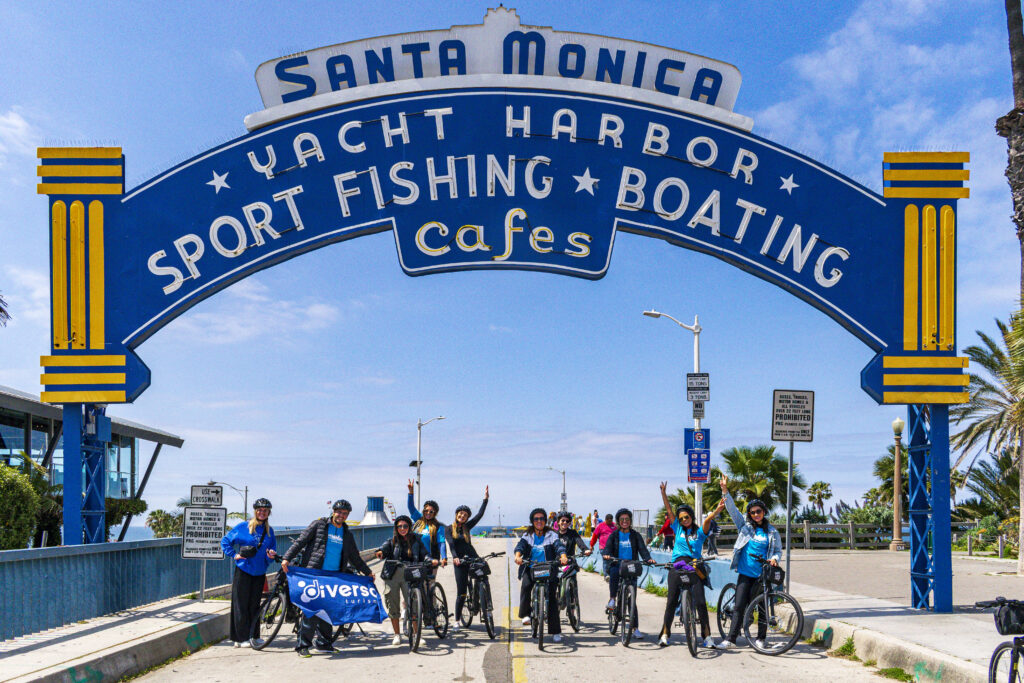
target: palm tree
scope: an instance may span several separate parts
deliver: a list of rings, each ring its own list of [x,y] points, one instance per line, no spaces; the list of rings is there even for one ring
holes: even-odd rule
[[[811,484],[807,491],[808,498],[811,503],[817,506],[822,514],[824,514],[824,502],[833,497],[830,485],[823,481],[818,481]]]
[[[873,474],[880,482],[877,488],[876,504],[892,506],[893,502],[894,480],[894,461],[895,445],[888,445],[887,454],[880,457],[873,463]],[[909,502],[908,451],[906,447],[901,447],[901,510],[909,510]]]
[[[1008,148],[1007,165],[1005,176],[1011,189],[1011,196],[1014,210],[1013,220],[1021,251],[1021,300],[1024,301],[1024,21],[1022,17],[1021,0],[1005,0],[1011,62],[1012,86],[1014,98],[1013,109],[996,121],[996,132],[1007,139]]]
[[[954,407],[950,413],[956,424],[965,423],[964,429],[952,436],[951,443],[962,451],[956,467],[976,448],[988,453],[1001,452],[1010,448],[1016,456],[1024,443],[1024,352],[1024,318],[1020,311],[1011,316],[1009,325],[997,319],[996,324],[1000,334],[996,340],[977,330],[981,344],[967,347],[964,352],[974,366],[982,369],[984,374],[970,373],[969,402]],[[1024,479],[1018,470],[1017,508],[1024,500]],[[1017,573],[1024,576],[1024,553],[1019,553]],[[1024,468],[1024,459],[1015,457],[1017,468]],[[1024,535],[1024,516],[1018,532]],[[1001,473],[1007,479],[1012,472],[1008,470]]]
[[[10,319],[10,315],[8,310],[8,306],[1,293],[0,295],[0,326],[5,326]]]
[[[784,505],[786,500],[788,471],[788,458],[775,452],[775,446],[760,445],[755,447],[741,446],[728,449],[721,453],[729,478],[729,489],[733,496],[744,503],[756,498],[761,500],[768,507],[769,511],[778,505]],[[793,507],[797,507],[802,502],[796,489],[806,489],[806,482],[794,464],[793,481]]]
[[[1019,486],[1019,473],[1014,466],[1016,450],[1005,449],[998,455],[991,455],[989,459],[978,462],[971,468],[965,488],[976,496],[956,507],[960,517],[974,519],[992,515],[1004,520],[1012,516],[1016,509]]]

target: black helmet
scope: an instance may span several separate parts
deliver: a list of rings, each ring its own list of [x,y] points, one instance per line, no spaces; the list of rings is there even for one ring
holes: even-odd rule
[[[690,505],[683,503],[680,504],[675,507],[675,513],[677,520],[680,513],[685,511],[689,514],[692,520],[696,521],[695,511]]]
[[[339,499],[333,504],[332,509],[335,511],[351,511],[352,509],[351,503],[344,499]]]
[[[424,510],[428,507],[434,507],[435,513],[439,511],[439,506],[437,502],[433,500],[427,500],[423,505]]]
[[[400,522],[404,522],[408,525],[410,529],[414,525],[410,517],[406,515],[400,515],[395,519],[394,526],[397,532],[397,526]]]
[[[746,509],[748,515],[753,507],[760,507],[767,515],[768,509],[764,502],[759,499],[753,499],[747,504]]]
[[[615,522],[618,523],[621,516],[624,515],[628,515],[632,523],[632,511],[626,508],[620,508],[615,515]]]
[[[571,523],[573,517],[572,513],[567,511],[562,511],[556,516],[556,521],[560,520],[563,518],[569,519]]]
[[[259,498],[254,502],[252,506],[254,510],[258,508],[263,508],[272,509],[272,505],[269,499],[263,498]]]
[[[455,513],[456,515],[460,512],[464,511],[471,516],[472,512],[469,506],[465,505],[460,505],[456,508]]]
[[[532,526],[533,519],[537,514],[544,516],[546,521],[548,516],[546,510],[538,507],[534,509],[530,512],[529,519]]]

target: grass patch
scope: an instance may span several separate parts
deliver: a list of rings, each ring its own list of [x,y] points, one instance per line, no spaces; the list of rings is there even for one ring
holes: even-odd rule
[[[644,587],[644,590],[649,593],[656,595],[660,597],[666,597],[668,592],[668,588],[655,585],[652,579],[649,579],[647,583]]]
[[[803,642],[811,646],[818,647],[825,647],[824,632],[814,632],[810,637],[806,638]]]
[[[852,636],[847,638],[845,642],[841,646],[830,653],[834,656],[851,660],[852,661],[860,661],[856,654],[856,650],[853,638]]]
[[[195,650],[184,650],[178,655],[133,674],[118,679],[118,683],[134,680],[154,671],[162,668],[174,662],[185,658],[190,655],[205,649],[223,640],[223,638],[213,642],[203,644]]]
[[[876,660],[868,660],[863,662],[863,665],[867,667],[874,667],[878,664]]]
[[[882,677],[900,681],[915,681],[914,677],[898,667],[889,667],[891,668],[881,669],[876,672],[878,675]]]

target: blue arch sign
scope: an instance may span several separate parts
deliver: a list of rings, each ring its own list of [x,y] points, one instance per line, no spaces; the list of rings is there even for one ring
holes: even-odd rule
[[[52,352],[43,358],[43,400],[73,406],[134,401],[149,384],[151,375],[136,352],[142,343],[192,306],[248,275],[306,252],[367,234],[389,232],[394,236],[398,265],[411,276],[468,269],[536,270],[597,280],[607,272],[620,231],[652,237],[714,256],[781,287],[835,320],[877,354],[861,375],[862,387],[879,403],[944,406],[966,400],[966,361],[955,354],[956,200],[967,196],[967,153],[895,153],[885,155],[881,196],[821,163],[751,133],[752,120],[733,111],[740,83],[739,71],[729,64],[684,52],[635,42],[521,25],[513,10],[490,10],[482,25],[380,38],[317,49],[264,63],[255,74],[266,108],[246,118],[249,134],[207,151],[125,192],[120,148],[41,148],[38,191],[50,197],[53,316]]]

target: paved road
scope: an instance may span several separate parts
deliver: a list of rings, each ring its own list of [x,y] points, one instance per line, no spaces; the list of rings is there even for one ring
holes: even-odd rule
[[[416,654],[409,654],[407,646],[391,647],[390,624],[364,625],[367,633],[338,643],[343,652],[300,660],[294,652],[294,638],[286,633],[261,653],[221,643],[148,674],[140,680],[152,681],[187,680],[222,681],[253,680],[324,680],[335,675],[351,680],[484,681],[488,682],[634,680],[686,676],[687,680],[750,680],[751,675],[768,680],[805,681],[842,680],[878,680],[871,668],[831,657],[802,643],[781,658],[765,657],[745,648],[729,651],[702,651],[699,659],[693,660],[676,633],[669,648],[658,648],[655,639],[665,599],[642,592],[638,600],[641,629],[650,635],[626,649],[608,634],[603,608],[608,596],[606,583],[597,575],[581,574],[580,585],[584,628],[558,645],[551,643],[541,653],[513,617],[513,629],[501,628],[496,641],[490,641],[478,626],[451,635],[443,642],[430,635]],[[517,568],[492,560],[492,587],[498,620],[505,625],[518,606],[518,582],[514,581],[510,597],[508,575]],[[453,604],[454,578],[450,569],[440,571],[441,582]],[[477,541],[478,549],[484,553],[504,548],[505,540]]]

